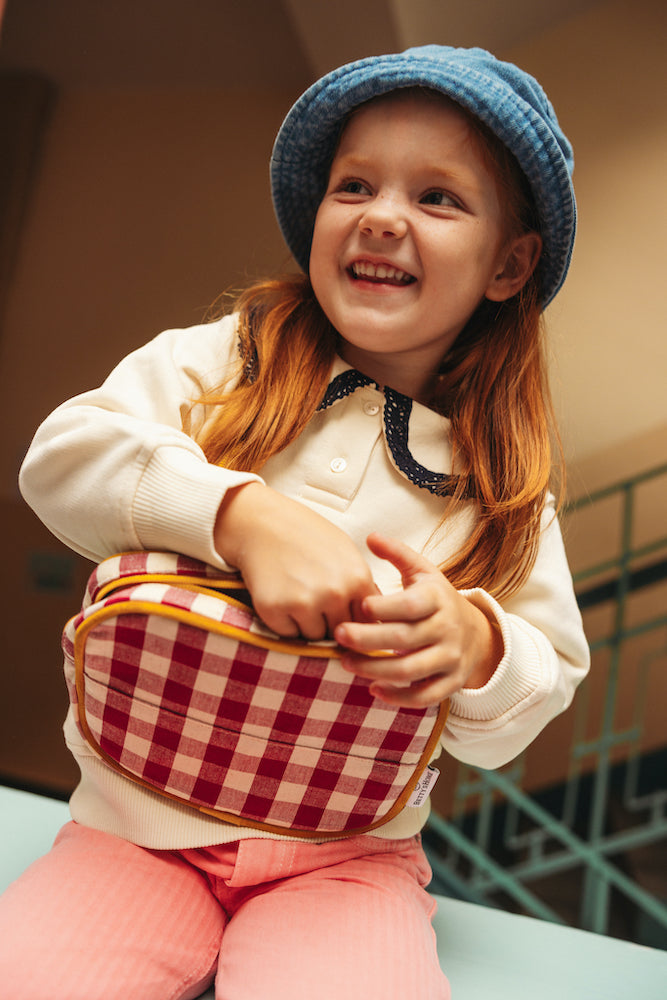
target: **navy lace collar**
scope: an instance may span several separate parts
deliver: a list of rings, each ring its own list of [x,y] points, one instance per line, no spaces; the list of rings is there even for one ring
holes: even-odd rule
[[[458,482],[458,477],[444,472],[432,471],[416,460],[411,452],[408,441],[411,418],[415,404],[412,399],[388,387],[382,388],[371,378],[349,367],[333,377],[317,410],[322,411],[326,409],[362,388],[370,386],[384,394],[384,435],[395,466],[408,480],[417,486],[437,495],[446,496],[452,495]]]

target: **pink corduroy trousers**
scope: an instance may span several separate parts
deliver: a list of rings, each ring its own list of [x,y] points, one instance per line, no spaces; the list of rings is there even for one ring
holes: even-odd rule
[[[449,985],[439,966],[431,920],[436,905],[425,889],[431,874],[418,839],[389,841],[367,835],[320,845],[256,839],[214,847],[171,852],[147,850],[107,834],[70,822],[59,834],[51,852],[33,864],[0,898],[0,982],[3,996],[26,1000],[192,1000],[215,981],[216,1000],[449,1000]]]

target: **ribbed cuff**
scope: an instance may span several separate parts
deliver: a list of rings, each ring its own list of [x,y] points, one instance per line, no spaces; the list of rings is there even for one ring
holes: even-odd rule
[[[481,589],[459,592],[497,622],[503,640],[504,654],[492,677],[483,688],[463,688],[451,697],[449,713],[456,718],[472,722],[489,722],[502,719],[511,713],[540,687],[542,672],[539,651],[532,637],[519,627],[513,617],[505,613],[497,601]]]
[[[222,560],[213,545],[213,531],[219,507],[228,489],[254,481],[262,482],[261,478],[251,473],[233,471],[209,464],[188,450],[171,446],[165,446],[154,451],[141,479],[133,504],[134,526],[143,548],[173,551],[196,558],[223,569],[233,569]]]

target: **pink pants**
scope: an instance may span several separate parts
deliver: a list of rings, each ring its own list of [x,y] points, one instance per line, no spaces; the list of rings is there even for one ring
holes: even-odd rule
[[[3,996],[32,1000],[192,1000],[215,980],[217,1000],[449,1000],[449,985],[439,966],[431,920],[435,906],[425,889],[431,874],[418,840],[388,841],[369,836],[317,845],[256,839],[216,847],[175,852],[152,851],[71,822],[60,833],[51,852],[33,864],[0,898],[0,982]]]

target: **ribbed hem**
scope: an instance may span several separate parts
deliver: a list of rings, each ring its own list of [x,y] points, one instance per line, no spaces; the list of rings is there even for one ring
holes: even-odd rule
[[[70,801],[71,817],[78,822],[150,849],[173,850],[202,847],[254,838],[296,841],[303,842],[303,838],[273,834],[224,822],[172,801],[133,782],[117,773],[98,758],[87,753],[77,754],[75,746],[70,746],[80,768],[82,777]],[[401,839],[414,836],[423,828],[431,808],[428,802],[418,808],[406,807],[397,818],[373,831],[371,835],[384,839]],[[338,838],[308,838],[310,844]]]
[[[193,557],[224,569],[233,569],[221,559],[213,545],[213,530],[219,506],[228,489],[250,482],[263,480],[251,473],[230,471],[207,463],[195,454],[183,448],[165,446],[154,450],[142,477],[133,504],[134,527],[144,549],[163,549],[165,536],[169,538],[169,549]]]

